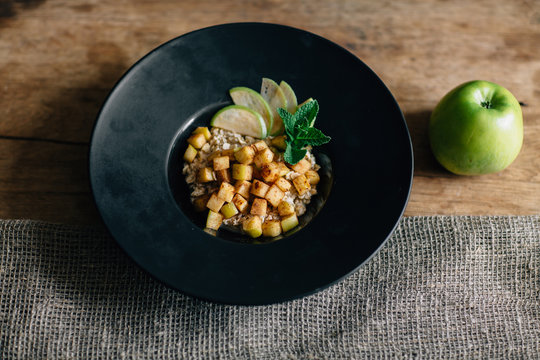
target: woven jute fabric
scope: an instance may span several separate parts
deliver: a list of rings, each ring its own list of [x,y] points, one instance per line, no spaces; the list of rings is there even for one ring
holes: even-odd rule
[[[103,230],[30,221],[0,221],[0,359],[354,359],[373,358],[538,359],[540,352],[540,216],[504,217],[405,217],[382,250],[351,276],[321,292],[298,300],[267,306],[235,306],[215,304],[185,296],[162,285],[136,266]]]

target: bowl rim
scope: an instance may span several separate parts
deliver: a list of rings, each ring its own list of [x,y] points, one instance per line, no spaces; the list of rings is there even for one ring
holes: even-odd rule
[[[164,42],[155,47],[128,67],[110,89],[101,106],[96,116],[89,142],[87,168],[89,174],[88,179],[94,204],[98,211],[99,216],[104,225],[107,232],[125,255],[147,274],[167,287],[186,295],[205,301],[223,304],[256,306],[261,305],[267,305],[286,302],[308,296],[330,287],[346,278],[370,261],[371,258],[378,254],[395,231],[407,207],[410,198],[414,176],[414,154],[410,132],[402,110],[394,96],[388,87],[374,71],[356,55],[346,48],[331,40],[305,29],[283,24],[268,22],[232,22],[216,24],[189,31]],[[92,151],[98,125],[105,109],[118,88],[135,69],[149,57],[174,42],[197,33],[218,28],[227,28],[236,26],[265,26],[291,30],[297,32],[306,33],[320,41],[334,47],[352,57],[376,77],[394,104],[404,128],[410,156],[410,168],[405,198],[395,222],[386,236],[371,254],[349,271],[322,286],[306,291],[298,292],[291,296],[281,297],[277,300],[271,298],[267,301],[248,302],[228,301],[222,298],[205,296],[182,289],[162,279],[147,269],[144,265],[133,259],[129,252],[110,230],[102,210],[99,206],[94,185],[94,175],[92,169]],[[258,244],[257,247],[274,246],[282,240]],[[253,244],[236,243],[240,246],[253,246]],[[169,149],[178,135],[174,134]],[[217,239],[230,243],[231,241],[216,237]]]

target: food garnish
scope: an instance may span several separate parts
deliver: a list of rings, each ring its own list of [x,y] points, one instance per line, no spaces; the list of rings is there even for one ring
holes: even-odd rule
[[[282,108],[278,109],[279,114],[283,120],[285,128],[286,138],[285,140],[287,145],[284,156],[286,162],[292,165],[296,164],[304,158],[307,151],[306,146],[319,146],[329,142],[332,139],[321,132],[320,130],[313,127],[319,110],[319,106],[317,100],[312,100],[303,105],[293,114]]]

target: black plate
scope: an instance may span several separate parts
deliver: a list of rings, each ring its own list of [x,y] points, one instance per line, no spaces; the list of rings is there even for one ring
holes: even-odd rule
[[[92,137],[89,162],[92,191],[104,222],[121,247],[146,271],[170,286],[192,296],[219,302],[235,304],[267,304],[296,298],[321,290],[355,270],[378,250],[394,229],[406,206],[412,182],[413,162],[411,142],[405,121],[397,103],[383,82],[360,60],[342,47],[311,33],[286,26],[257,23],[237,23],[216,26],[192,32],[172,40],[154,50],[134,65],[115,86],[99,114]],[[312,210],[313,220],[295,233],[277,241],[258,245],[244,243],[235,235],[222,231],[216,236],[206,233],[200,226],[201,222],[191,209],[186,185],[181,174],[181,157],[187,137],[196,126],[207,125],[210,117],[218,108],[229,103],[228,89],[234,86],[247,86],[259,90],[262,76],[287,81],[295,90],[300,101],[309,97],[317,99],[321,106],[316,126],[332,137],[332,141],[318,151],[318,160],[324,163],[323,170],[333,169],[333,177],[325,176]]]

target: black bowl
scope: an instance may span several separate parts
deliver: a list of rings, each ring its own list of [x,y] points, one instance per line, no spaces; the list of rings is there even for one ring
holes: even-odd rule
[[[411,142],[407,127],[398,105],[388,89],[372,70],[350,52],[323,38],[305,31],[285,26],[259,23],[237,23],[216,26],[192,32],[172,40],[152,51],[133,66],[115,86],[99,114],[92,137],[89,162],[91,186],[97,206],[108,229],[119,244],[141,267],[166,284],[189,295],[213,301],[234,304],[266,304],[293,299],[321,290],[354,271],[378,250],[395,228],[406,206],[412,183],[413,163]],[[195,127],[207,125],[212,113],[230,102],[228,88],[244,85],[258,90],[262,76],[287,81],[294,89],[300,101],[309,97],[316,98],[321,106],[316,126],[331,137],[333,141],[317,150],[316,157],[323,166],[320,190],[300,228],[277,241],[258,244],[247,243],[242,235],[220,230],[216,236],[202,230],[203,220],[192,211],[187,186],[181,173],[181,158],[187,138]]]

